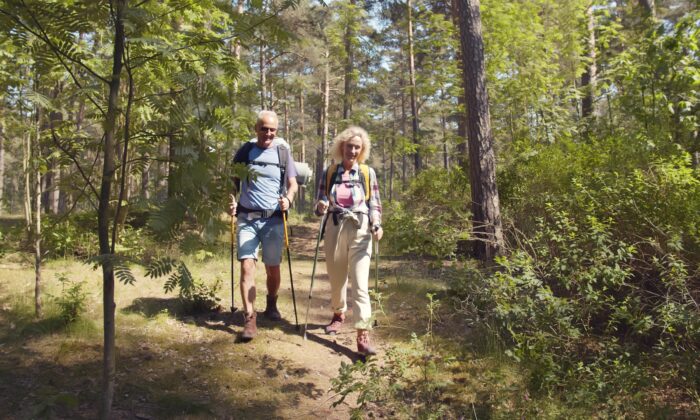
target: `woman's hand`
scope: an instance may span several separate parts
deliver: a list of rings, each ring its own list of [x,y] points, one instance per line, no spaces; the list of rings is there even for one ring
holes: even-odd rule
[[[380,241],[383,235],[383,230],[381,226],[375,226],[374,228],[373,226],[372,233],[373,237],[376,241]]]
[[[326,213],[328,209],[329,205],[328,201],[320,200],[319,200],[316,205],[316,213],[320,215],[322,215]]]

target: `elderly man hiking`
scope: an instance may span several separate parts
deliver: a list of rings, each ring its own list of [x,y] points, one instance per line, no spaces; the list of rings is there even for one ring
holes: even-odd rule
[[[258,115],[257,122],[255,126],[256,138],[244,144],[237,152],[234,158],[234,163],[245,163],[252,176],[247,180],[234,179],[240,187],[239,203],[236,203],[234,190],[231,205],[232,214],[237,216],[237,257],[241,264],[241,277],[240,284],[245,320],[244,330],[240,338],[245,341],[253,340],[257,332],[256,315],[254,305],[256,296],[255,273],[259,249],[262,244],[262,260],[265,265],[267,277],[267,305],[263,314],[270,320],[280,320],[281,316],[276,305],[280,283],[280,267],[284,235],[283,213],[290,208],[298,188],[296,179],[297,173],[289,147],[283,139],[276,137],[278,125],[278,116],[272,111],[261,111]]]

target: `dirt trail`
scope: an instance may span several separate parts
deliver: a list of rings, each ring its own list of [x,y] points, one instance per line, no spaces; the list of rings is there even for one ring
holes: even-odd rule
[[[256,276],[257,286],[258,337],[247,344],[236,339],[242,331],[243,319],[241,312],[230,314],[229,260],[221,259],[193,270],[194,277],[222,279],[225,287],[217,293],[222,299],[223,312],[192,317],[178,312],[178,299],[163,293],[162,282],[144,278],[135,268],[136,286],[117,284],[117,372],[113,416],[118,419],[195,418],[282,418],[295,419],[318,418],[344,419],[349,417],[350,406],[346,402],[333,409],[331,383],[342,363],[356,362],[355,331],[348,322],[338,336],[324,335],[323,328],[332,314],[328,307],[330,291],[321,250],[309,313],[307,339],[303,339],[302,332],[309,294],[310,278],[318,223],[293,225],[290,239],[299,328],[296,329],[287,264],[284,260],[279,305],[284,319],[280,322],[267,321],[262,314],[265,303],[264,270],[260,266]],[[0,298],[0,418],[17,419],[48,415],[55,418],[95,418],[100,394],[102,349],[100,280],[98,272],[76,273],[80,264],[74,262],[45,267],[44,278],[50,279],[62,272],[69,272],[69,276],[84,276],[91,284],[89,319],[69,333],[47,321],[19,320],[18,307],[28,305],[33,278],[28,267],[10,265],[0,268],[0,276],[12,278]],[[374,334],[380,356],[390,343],[379,328]],[[20,291],[27,295],[21,303],[11,295]],[[240,307],[240,294],[236,292],[236,306]]]

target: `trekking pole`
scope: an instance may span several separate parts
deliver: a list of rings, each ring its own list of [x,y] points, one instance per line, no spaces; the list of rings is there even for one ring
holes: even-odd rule
[[[375,241],[374,241],[375,263],[375,292],[378,291],[379,269],[379,241],[377,240]]]
[[[299,324],[298,320],[296,303],[294,286],[293,283],[293,279],[291,261],[290,251],[288,238],[287,219],[287,211],[284,211],[283,214],[284,232],[284,236],[288,262],[290,276],[290,280],[292,293],[294,310],[296,326],[296,330],[299,331]]]
[[[320,223],[315,252],[312,271],[311,276],[311,281],[308,300],[306,315],[305,314],[304,332],[303,337],[305,341],[307,337],[306,334],[308,323],[308,316],[311,303],[313,284],[314,286],[315,273],[319,250],[320,241],[323,233],[324,226],[328,213],[325,213],[322,218]]]
[[[235,220],[235,216],[233,213],[231,216],[230,230],[231,242],[230,246],[231,262],[231,308],[231,313],[235,313],[237,309],[235,306],[235,275],[234,271],[235,267],[235,242],[236,238],[235,231],[236,227]]]
[[[378,293],[379,268],[379,241],[375,239],[374,243],[375,263],[375,293]],[[376,318],[375,317],[374,323],[374,327],[378,326],[378,322]],[[378,296],[377,299],[379,299]]]

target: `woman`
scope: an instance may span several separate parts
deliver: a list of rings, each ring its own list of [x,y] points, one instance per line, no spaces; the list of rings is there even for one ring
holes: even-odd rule
[[[339,331],[344,321],[347,308],[347,287],[349,279],[354,290],[353,311],[354,326],[357,330],[357,347],[359,353],[366,356],[377,353],[370,343],[369,332],[371,328],[371,307],[368,288],[372,248],[372,237],[378,241],[382,238],[381,215],[382,211],[376,173],[364,163],[369,156],[371,146],[367,132],[363,128],[353,126],[346,129],[335,138],[331,150],[331,155],[335,161],[342,163],[332,165],[325,170],[318,189],[316,211],[318,215],[329,213],[326,223],[324,250],[326,257],[326,264],[331,284],[331,304],[334,311],[332,320],[325,328],[326,333],[334,334]]]

